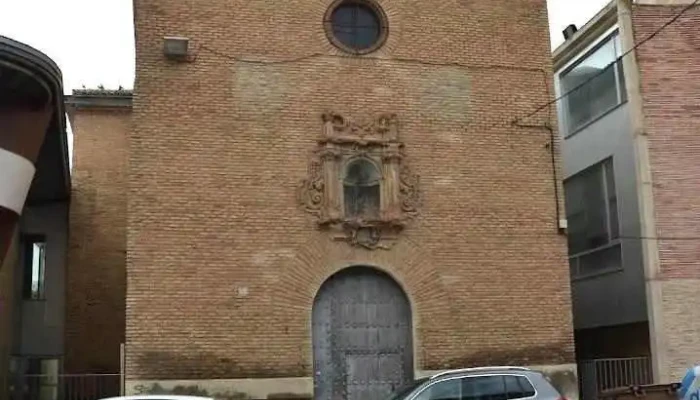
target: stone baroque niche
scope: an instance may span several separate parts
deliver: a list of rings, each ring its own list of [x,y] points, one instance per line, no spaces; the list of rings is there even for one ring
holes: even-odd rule
[[[323,118],[323,134],[311,159],[308,177],[302,181],[298,193],[300,202],[306,211],[316,216],[318,225],[322,229],[331,232],[333,239],[345,241],[352,245],[372,249],[390,249],[399,234],[418,213],[420,203],[419,176],[412,173],[406,162],[403,143],[399,140],[398,121],[394,114],[381,115],[369,124],[358,124],[350,119],[335,113],[324,113]],[[371,169],[377,176],[375,184],[348,184],[352,165]],[[378,201],[373,196],[378,187]],[[345,204],[348,198],[352,199],[349,205]],[[365,213],[359,214],[361,208]]]

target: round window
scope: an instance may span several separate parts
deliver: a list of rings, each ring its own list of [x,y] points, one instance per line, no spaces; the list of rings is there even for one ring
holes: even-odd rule
[[[343,0],[336,2],[329,10],[326,20],[326,29],[331,42],[343,50],[354,53],[363,54],[376,50],[383,42],[386,36],[386,20],[383,13],[378,6],[368,0]]]

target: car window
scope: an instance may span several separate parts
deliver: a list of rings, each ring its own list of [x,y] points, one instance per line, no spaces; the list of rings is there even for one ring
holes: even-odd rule
[[[384,399],[386,400],[401,400],[412,393],[417,388],[428,380],[428,378],[422,378],[424,379],[415,380],[408,383],[394,391],[391,395]]]
[[[442,381],[427,387],[415,400],[461,400],[461,379],[452,379],[448,380]]]
[[[504,376],[493,375],[495,376],[486,376],[468,377],[463,380],[462,391],[463,393],[462,400],[508,400],[505,387]]]
[[[534,396],[536,392],[534,388],[528,379],[522,376],[505,376],[505,381],[507,396],[508,399],[517,399],[530,397]]]

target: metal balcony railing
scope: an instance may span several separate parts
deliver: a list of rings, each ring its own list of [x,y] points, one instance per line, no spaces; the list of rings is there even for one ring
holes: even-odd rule
[[[75,375],[27,375],[11,376],[0,380],[2,390],[5,395],[0,397],[12,400],[97,400],[102,398],[119,396],[121,392],[121,374],[77,374]]]
[[[579,362],[578,367],[579,379],[581,398],[584,400],[594,400],[598,399],[601,392],[608,390],[627,387],[634,385],[647,385],[653,383],[653,377],[651,367],[651,360],[647,357],[639,357],[635,358],[622,358],[586,360]]]

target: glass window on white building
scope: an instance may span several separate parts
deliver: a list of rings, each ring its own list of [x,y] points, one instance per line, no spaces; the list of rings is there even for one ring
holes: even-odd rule
[[[563,97],[561,108],[565,131],[567,136],[571,135],[617,106],[627,101],[627,96],[622,61],[618,60],[622,53],[619,35],[618,31],[615,31],[574,63],[559,74],[559,84],[560,92]]]
[[[619,222],[616,190],[612,158],[608,159],[585,170],[566,180],[564,185],[566,202],[566,211],[568,223],[568,239],[571,271],[573,277],[584,277],[614,270],[618,270],[622,267]]]

